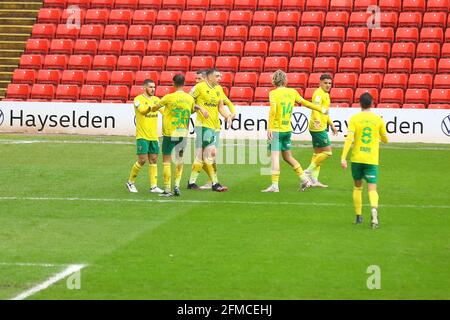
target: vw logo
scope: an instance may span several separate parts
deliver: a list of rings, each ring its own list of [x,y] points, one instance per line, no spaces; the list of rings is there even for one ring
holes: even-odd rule
[[[294,134],[300,134],[306,131],[308,127],[308,118],[302,113],[298,112],[294,112],[292,115],[291,124],[293,131]]]
[[[443,132],[448,136],[450,136],[450,114],[449,116],[445,117],[442,122],[441,127]],[[0,116],[0,125],[1,123],[1,114]]]
[[[4,121],[4,112],[3,114],[2,110],[0,110],[0,127]]]

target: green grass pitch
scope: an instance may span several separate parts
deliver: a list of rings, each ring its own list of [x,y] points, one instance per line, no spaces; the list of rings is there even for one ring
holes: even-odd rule
[[[379,185],[380,203],[380,229],[372,230],[369,226],[369,207],[364,207],[365,225],[355,226],[352,204],[352,182],[350,170],[344,171],[339,166],[340,145],[334,147],[334,156],[323,165],[320,179],[331,186],[325,190],[311,189],[303,193],[297,191],[298,181],[293,171],[283,163],[279,194],[263,194],[259,191],[268,186],[271,177],[261,175],[261,165],[249,164],[219,165],[219,179],[231,189],[228,193],[185,190],[191,166],[185,165],[181,198],[164,199],[148,193],[147,165],[141,172],[137,184],[139,194],[129,194],[124,185],[135,158],[134,138],[120,137],[88,137],[1,135],[0,144],[0,299],[8,299],[44,281],[63,268],[35,265],[19,265],[15,263],[88,264],[81,272],[80,290],[69,290],[64,279],[33,295],[28,299],[450,299],[450,199],[448,190],[450,173],[450,146],[417,144],[413,145],[392,144],[382,148]],[[367,286],[367,268],[373,264],[381,269],[381,289],[369,290]],[[306,141],[292,150],[305,168],[313,152]],[[363,200],[366,205],[368,201],[365,187]],[[206,181],[203,172],[199,183]]]

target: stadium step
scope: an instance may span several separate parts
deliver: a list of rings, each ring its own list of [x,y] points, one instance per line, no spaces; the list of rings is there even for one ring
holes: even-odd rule
[[[22,52],[26,45],[26,42],[24,41],[0,41],[0,49],[21,50],[22,50]]]
[[[12,25],[31,26],[36,22],[36,18],[26,17],[1,17],[0,15],[0,25]]]
[[[2,81],[7,80],[9,82],[13,74],[13,72],[0,72],[0,81]]]
[[[1,2],[0,3],[0,9],[19,9],[26,10],[24,9],[31,10],[29,9],[35,10],[39,10],[42,6],[42,1],[26,1],[28,2],[22,1],[3,1]]]
[[[2,39],[4,41],[22,41],[26,42],[30,36],[30,34],[26,33],[0,33],[0,39]]]
[[[0,57],[12,58],[13,57],[20,57],[22,55],[23,51],[24,50],[4,49],[0,49]]]
[[[31,34],[31,33],[33,26],[27,26],[29,25],[24,26],[20,25],[0,25],[0,33],[14,33]]]
[[[0,9],[0,17],[5,18],[14,18],[12,17],[21,18],[36,18],[38,14],[38,10],[16,10]]]
[[[14,65],[0,65],[0,72],[14,72],[14,70],[18,68],[18,64]]]

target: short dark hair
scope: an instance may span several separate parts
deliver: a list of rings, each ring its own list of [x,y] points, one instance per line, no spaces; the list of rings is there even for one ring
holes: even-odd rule
[[[330,74],[322,74],[320,77],[320,81],[326,80],[330,79],[328,80],[332,80],[332,78]]]
[[[363,109],[367,109],[371,107],[373,102],[373,98],[367,91],[360,96],[360,104]]]
[[[185,78],[184,75],[180,74],[176,74],[173,78],[173,83],[175,87],[180,87],[184,86],[185,82]]]
[[[204,76],[206,75],[206,70],[199,70],[195,72],[197,73],[195,74],[200,74]]]
[[[211,69],[207,69],[205,73],[208,77],[210,75],[212,74],[217,71],[218,71],[218,70],[214,68],[209,68]]]
[[[147,86],[152,83],[154,84],[156,82],[151,79],[146,79],[143,81],[143,85],[146,86]]]

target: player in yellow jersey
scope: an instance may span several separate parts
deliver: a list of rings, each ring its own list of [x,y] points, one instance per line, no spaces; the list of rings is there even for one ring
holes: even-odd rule
[[[183,155],[186,144],[186,138],[189,131],[189,123],[191,114],[196,110],[200,110],[203,117],[208,118],[208,114],[202,107],[195,106],[195,99],[189,94],[183,91],[183,87],[185,83],[185,76],[178,74],[173,77],[173,84],[175,88],[175,92],[164,96],[160,101],[158,105],[152,109],[155,111],[163,107],[163,141],[162,145],[163,161],[164,192],[160,196],[168,197],[173,195],[180,196],[180,184],[183,168]],[[176,166],[176,173],[174,190],[171,193],[171,162],[174,160]],[[174,159],[171,154],[174,153]]]
[[[310,186],[311,182],[309,178],[305,175],[299,162],[292,156],[291,150],[291,132],[292,134],[291,117],[295,104],[301,104],[309,108],[323,113],[327,112],[326,108],[320,107],[308,101],[301,97],[297,90],[286,87],[287,83],[287,78],[286,73],[281,70],[278,70],[273,73],[272,82],[277,88],[269,92],[270,106],[268,136],[269,144],[268,146],[271,153],[272,177],[272,185],[261,192],[279,192],[279,186],[278,186],[280,171],[280,163],[279,156],[281,152],[283,158],[294,170],[301,181],[301,190],[303,191]]]
[[[378,165],[379,163],[379,144],[380,140],[386,144],[388,141],[385,124],[381,117],[371,112],[371,108],[373,100],[369,93],[363,93],[360,98],[360,104],[363,111],[351,117],[349,122],[348,131],[341,158],[341,164],[344,169],[347,168],[347,163],[346,158],[353,142],[354,142],[351,158],[351,164],[352,174],[354,181],[353,199],[356,215],[356,224],[362,224],[362,179],[366,180],[368,184],[368,192],[371,209],[371,224],[373,228],[377,228],[379,224],[378,217],[378,203],[379,197],[377,191]]]
[[[157,160],[159,152],[158,127],[158,112],[151,111],[152,107],[159,103],[159,99],[154,95],[156,87],[154,80],[146,79],[143,84],[145,92],[134,99],[134,107],[136,119],[136,139],[138,160],[132,167],[128,182],[125,184],[130,192],[135,193],[138,191],[135,185],[135,181],[142,166],[148,161],[149,163],[150,192],[155,193],[161,193],[164,191],[157,187]]]
[[[195,121],[196,143],[196,156],[192,168],[192,170],[187,188],[197,190],[199,189],[196,183],[197,178],[204,164],[208,173],[212,180],[212,191],[223,192],[228,190],[228,188],[220,184],[217,177],[217,171],[213,170],[217,152],[216,145],[216,130],[220,129],[219,109],[223,103],[223,99],[224,95],[223,90],[218,84],[217,70],[213,69],[206,70],[206,80],[197,84],[192,94],[194,98],[197,106],[204,108],[208,113],[209,117],[205,118],[202,113],[198,113]]]
[[[337,130],[334,125],[329,115],[330,114],[325,114],[312,110],[309,125],[309,130],[312,137],[312,142],[314,150],[311,162],[305,172],[311,179],[312,183],[312,187],[320,187],[324,188],[329,187],[318,181],[321,165],[325,160],[332,156],[332,152],[331,143],[328,134],[328,126],[330,126],[334,135],[338,134]],[[330,98],[329,91],[331,90],[332,78],[329,74],[322,74],[320,78],[320,87],[313,92],[312,102],[317,105],[325,108],[329,111],[330,103]]]

